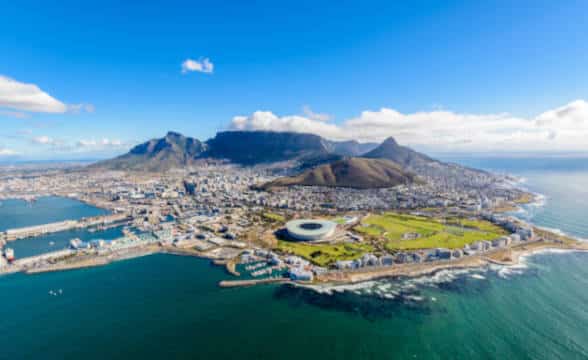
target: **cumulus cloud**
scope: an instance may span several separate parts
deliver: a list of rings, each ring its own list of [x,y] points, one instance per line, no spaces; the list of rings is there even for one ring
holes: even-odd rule
[[[297,115],[280,117],[268,111],[257,111],[249,116],[238,116],[234,117],[230,125],[230,129],[235,130],[266,130],[286,132],[288,131],[295,132],[303,132],[319,134],[327,138],[332,138],[337,139],[346,137],[342,128],[334,124],[324,122],[310,119],[306,117]]]
[[[0,75],[0,108],[8,108],[16,111],[0,110],[0,116],[7,116],[19,118],[28,118],[30,115],[24,112],[52,113],[67,113],[94,112],[94,106],[91,104],[65,104],[51,96],[34,84],[23,83],[2,75]]]
[[[67,105],[56,99],[40,89],[37,85],[33,84],[22,83],[7,77],[0,75],[0,107],[5,107],[10,109],[34,112],[55,113],[63,113],[67,111]]]
[[[347,120],[340,124],[329,123],[306,116],[278,116],[268,111],[257,111],[248,116],[235,116],[228,128],[235,130],[262,130],[302,132],[318,134],[327,138],[337,140],[381,141],[389,136],[393,136],[401,143],[435,151],[467,152],[472,151],[588,151],[588,101],[577,100],[558,108],[546,111],[532,118],[522,118],[505,113],[491,114],[466,114],[443,110],[405,114],[390,108],[384,108],[374,111],[364,111],[356,117]]]
[[[201,60],[186,59],[181,65],[182,73],[185,74],[189,72],[193,72],[212,73],[214,69],[214,65],[208,58],[204,58]]]
[[[325,122],[331,120],[331,116],[329,114],[323,113],[315,113],[308,105],[304,105],[302,110],[303,110],[304,117],[305,116],[310,119]]]

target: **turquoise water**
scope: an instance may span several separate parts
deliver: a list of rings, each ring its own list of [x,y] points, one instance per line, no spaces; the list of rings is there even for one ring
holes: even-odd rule
[[[30,276],[18,274],[0,278],[0,358],[19,359],[127,359],[131,358],[154,359],[166,358],[193,359],[318,359],[489,359],[588,359],[588,253],[538,254],[527,259],[523,266],[516,268],[494,268],[465,272],[443,272],[429,278],[384,280],[347,288],[311,290],[286,286],[266,286],[237,289],[219,289],[216,284],[227,276],[222,268],[212,266],[205,260],[167,255],[156,255],[116,263],[105,267]],[[587,214],[582,187],[570,186],[570,181],[586,181],[588,172],[559,170],[547,173],[542,169],[537,178],[519,166],[530,188],[547,190],[545,207],[521,214],[577,235],[585,234],[588,225],[582,225],[582,218]],[[570,197],[561,201],[555,193]],[[575,195],[567,193],[571,189],[580,190]]]
[[[77,220],[82,218],[108,214],[108,211],[72,199],[59,197],[41,197],[37,201],[30,203],[20,200],[4,200],[0,209],[0,231],[7,229],[41,224],[66,220]],[[109,240],[117,238],[122,236],[122,228],[118,227],[103,231],[91,232],[85,229],[77,229],[49,234],[42,236],[11,241],[7,246],[14,249],[16,258],[21,258],[63,249],[67,247],[70,239],[79,238],[84,241],[98,238]]]
[[[40,197],[34,202],[29,203],[23,200],[11,199],[5,200],[1,200],[0,211],[0,232],[12,228],[17,228],[73,219],[74,220],[82,218],[108,214],[107,210],[94,207],[73,199],[49,196],[51,197]]]
[[[67,231],[59,232],[37,237],[18,240],[10,242],[7,246],[14,250],[16,258],[20,258],[32,256],[63,249],[68,247],[70,239],[79,238],[83,241],[89,241],[95,239],[112,240],[123,236],[122,227],[116,227],[101,231],[91,232],[86,229],[75,229]]]

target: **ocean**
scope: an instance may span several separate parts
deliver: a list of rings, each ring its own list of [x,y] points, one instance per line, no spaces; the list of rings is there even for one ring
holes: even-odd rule
[[[356,285],[310,289],[288,286],[262,286],[250,288],[220,289],[216,283],[228,276],[222,268],[212,266],[207,260],[167,255],[156,255],[118,262],[104,267],[29,276],[21,274],[0,277],[0,358],[15,359],[161,359],[235,359],[331,359],[588,359],[588,254],[577,252],[550,252],[527,257],[519,267],[498,267],[468,271],[446,271],[424,278],[379,280]],[[556,160],[545,160],[540,167],[520,159],[458,159],[461,163],[515,174],[525,179],[524,186],[546,196],[541,204],[531,205],[518,215],[546,227],[555,228],[575,236],[588,238],[588,224],[584,222],[588,209],[587,201],[588,165],[571,161],[567,167]]]

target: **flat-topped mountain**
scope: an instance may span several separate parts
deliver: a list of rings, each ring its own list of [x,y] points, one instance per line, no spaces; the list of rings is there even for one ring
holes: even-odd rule
[[[268,163],[308,158],[322,157],[331,153],[325,140],[318,135],[289,132],[249,131],[227,131],[220,132],[213,138],[207,141],[207,150],[202,156],[219,159],[225,159],[235,163],[246,165],[252,165],[262,163]]]
[[[391,187],[402,184],[408,184],[415,181],[416,177],[413,173],[403,170],[402,166],[389,160],[383,159],[353,158],[347,158],[330,163],[318,166],[312,169],[307,170],[296,176],[280,178],[264,185],[263,188],[269,189],[279,187],[298,185],[312,186],[345,187],[362,189],[375,188],[384,188]]]

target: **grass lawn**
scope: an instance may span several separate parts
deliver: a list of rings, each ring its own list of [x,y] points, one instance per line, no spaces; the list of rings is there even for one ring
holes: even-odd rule
[[[368,252],[373,251],[373,246],[366,244],[349,244],[351,243],[329,245],[331,244],[311,244],[300,242],[294,242],[278,240],[277,250],[299,256],[306,259],[319,266],[328,266],[339,260],[351,260],[356,259]]]
[[[283,223],[286,220],[284,216],[275,213],[269,212],[265,212],[261,215],[267,220]]]
[[[434,248],[438,247],[449,248],[461,248],[466,244],[482,240],[491,240],[506,234],[503,229],[489,222],[481,220],[456,219],[450,219],[446,223],[434,218],[416,216],[393,213],[387,213],[380,215],[372,215],[363,220],[359,226],[355,227],[356,231],[367,235],[385,239],[385,246],[387,250],[400,250]],[[404,233],[416,233],[420,236],[415,239],[402,239]]]

